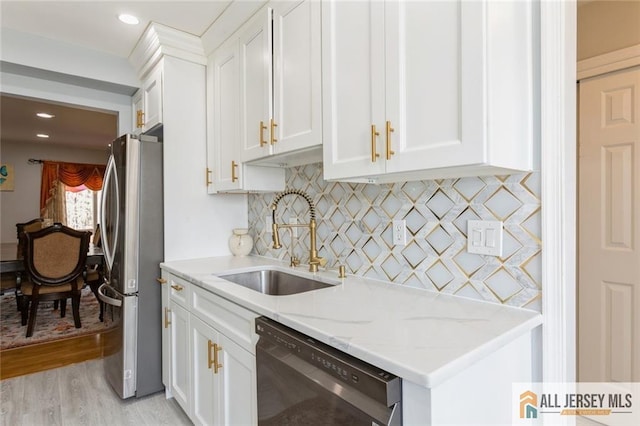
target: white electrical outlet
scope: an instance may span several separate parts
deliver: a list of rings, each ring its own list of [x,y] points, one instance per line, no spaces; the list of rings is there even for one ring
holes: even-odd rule
[[[393,220],[392,225],[392,234],[393,244],[396,245],[404,246],[407,244],[406,225],[406,220]]]
[[[469,220],[467,226],[468,231],[467,234],[468,238],[467,251],[471,253],[496,256],[502,256],[503,230],[503,222],[497,221]]]
[[[292,229],[291,227],[292,232],[292,236],[293,238],[297,238],[298,236],[298,229],[297,227],[293,227]],[[298,223],[297,217],[296,219],[295,217],[289,219],[289,224],[294,225]]]
[[[272,218],[269,214],[268,216],[265,216],[265,225],[264,230],[265,228],[265,234],[271,234],[272,232]]]

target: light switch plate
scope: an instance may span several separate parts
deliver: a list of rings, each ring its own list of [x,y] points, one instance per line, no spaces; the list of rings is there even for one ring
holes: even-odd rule
[[[498,221],[469,220],[467,224],[467,251],[471,253],[496,256],[502,256],[503,235],[503,223]]]

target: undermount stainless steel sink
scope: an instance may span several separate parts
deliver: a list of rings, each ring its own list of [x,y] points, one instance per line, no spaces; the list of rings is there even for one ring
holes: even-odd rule
[[[219,275],[219,277],[258,292],[270,295],[290,295],[315,290],[332,286],[332,284],[276,270],[267,269],[224,275]]]

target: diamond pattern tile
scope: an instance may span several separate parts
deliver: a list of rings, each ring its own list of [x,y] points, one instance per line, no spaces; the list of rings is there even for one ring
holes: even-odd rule
[[[476,177],[471,177],[467,178],[461,178],[453,185],[457,192],[459,192],[467,201],[471,201],[486,185],[480,178]]]
[[[371,234],[381,222],[381,219],[373,208],[369,208],[363,217],[362,220],[366,227],[366,230]]]
[[[441,220],[447,212],[454,206],[454,202],[441,190],[438,190],[427,202],[427,207]]]
[[[438,289],[441,290],[448,284],[453,280],[454,276],[449,270],[441,261],[437,261],[435,264],[430,267],[427,271],[427,275],[429,278]]]
[[[386,275],[386,276],[389,281],[393,281],[402,271],[402,265],[393,255],[389,255],[382,263],[381,266]]]
[[[406,226],[408,230],[412,235],[416,235],[424,225],[426,225],[427,221],[424,216],[419,213],[416,208],[412,208],[403,219],[406,221]]]
[[[426,239],[436,252],[441,255],[454,241],[452,237],[440,226],[437,226],[426,238]]]
[[[522,204],[516,197],[503,187],[501,188],[483,204],[494,214],[496,218],[503,221],[516,211]]]
[[[332,269],[343,263],[349,273],[393,282],[430,291],[441,291],[475,299],[540,310],[541,266],[540,173],[406,182],[386,185],[327,182],[323,180],[321,163],[286,169],[286,187],[305,190],[316,203],[318,251]],[[275,193],[248,194],[248,216],[250,231],[254,238],[254,254],[287,260],[290,245],[294,244],[294,252],[306,261],[309,237],[307,230],[299,229],[299,237],[291,241],[288,231],[281,233],[283,248],[276,250],[271,248],[271,235],[264,225],[264,217],[271,214],[270,206]],[[466,253],[467,221],[472,219],[503,220],[505,224],[502,258]],[[307,222],[308,206],[300,197],[288,196],[278,204],[278,221],[286,222],[291,217],[297,217],[300,222]],[[396,219],[407,220],[408,240],[406,246],[393,246],[391,222]]]
[[[508,273],[505,269],[501,268],[495,273],[484,281],[488,286],[503,303],[509,298],[513,296],[517,293],[522,290],[522,287],[511,274]]]
[[[402,251],[402,255],[412,269],[416,269],[420,264],[427,257],[427,253],[414,241],[411,241]]]

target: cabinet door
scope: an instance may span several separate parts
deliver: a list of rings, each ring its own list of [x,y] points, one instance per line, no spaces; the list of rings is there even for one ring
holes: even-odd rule
[[[143,114],[144,110],[143,99],[143,90],[138,90],[132,98],[132,127],[133,131],[137,134],[141,132],[143,127]]]
[[[220,350],[218,357],[222,365],[217,376],[220,388],[222,405],[221,409],[222,417],[220,424],[229,425],[257,425],[257,392],[255,356],[250,353],[221,333],[219,337]]]
[[[390,1],[385,3],[385,14],[386,64],[385,68],[386,104],[386,117],[383,126],[388,120],[393,132],[382,129],[381,136],[394,152],[387,161],[386,173],[428,169],[480,163],[484,161],[484,132],[482,120],[483,111],[482,92],[484,71],[482,57],[482,2],[449,1],[434,2]]]
[[[274,153],[280,153],[322,144],[321,113],[321,53],[320,2],[313,0],[292,2],[276,2],[273,6],[273,61],[274,73],[273,96],[274,106],[273,117],[276,124],[275,132],[277,141],[274,146]]]
[[[214,373],[214,367],[213,362],[215,354],[214,344],[218,345],[219,337],[219,333],[192,314],[191,319],[191,330],[193,385],[192,421],[196,424],[206,425],[223,424],[218,421],[220,415],[219,390],[217,383],[219,373]]]
[[[169,293],[169,283],[170,275],[164,271],[162,272],[161,287],[161,301],[162,307],[161,318],[159,318],[162,324],[162,381],[165,387],[167,394],[171,394],[171,332],[170,323],[171,319]]]
[[[322,2],[322,51],[323,105],[323,163],[325,180],[382,173],[385,169],[382,137],[384,133],[385,114],[384,107],[384,4],[380,2],[336,2]],[[380,136],[372,135],[372,125],[376,126]],[[376,157],[374,151],[380,156]]]
[[[212,111],[213,116],[210,121],[212,125],[208,133],[212,139],[209,147],[212,151],[212,162],[213,185],[216,191],[234,190],[241,188],[241,179],[239,127],[239,67],[238,44],[237,39],[232,39],[219,48],[213,55],[209,68],[212,73],[212,92],[208,104],[213,106]]]
[[[271,131],[270,120],[272,116],[272,93],[271,8],[266,8],[256,14],[256,17],[243,28],[239,43],[240,63],[240,134],[242,157],[242,161],[248,161],[271,154],[272,150],[270,140]]]
[[[144,123],[143,130],[145,131],[162,122],[162,113],[163,109],[162,104],[163,100],[162,95],[162,61],[151,73],[145,81],[143,85],[144,111],[143,121]]]
[[[172,299],[170,309],[170,315],[171,319],[170,329],[171,355],[170,353],[171,365],[171,380],[172,394],[178,403],[186,413],[190,413],[191,387],[190,351],[189,338],[190,331],[189,322],[189,312],[184,308],[176,303]]]

